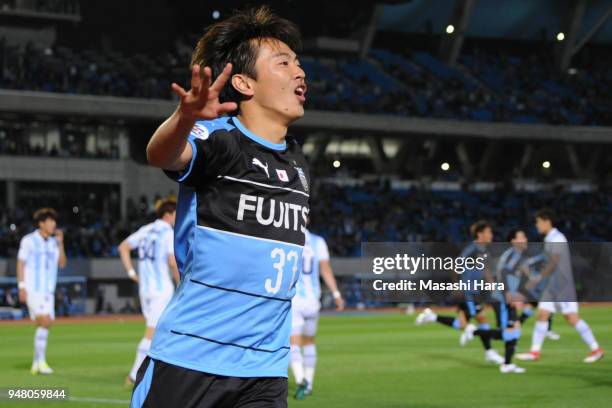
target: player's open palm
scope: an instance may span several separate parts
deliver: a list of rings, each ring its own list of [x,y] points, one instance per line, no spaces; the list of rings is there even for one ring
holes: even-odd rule
[[[176,83],[172,83],[172,89],[180,98],[180,113],[194,119],[207,120],[211,120],[237,109],[237,104],[233,102],[220,103],[219,96],[225,84],[230,77],[232,70],[232,66],[228,63],[222,72],[211,85],[212,77],[212,72],[210,67],[204,67],[202,73],[199,65],[192,66],[191,88],[188,92]]]

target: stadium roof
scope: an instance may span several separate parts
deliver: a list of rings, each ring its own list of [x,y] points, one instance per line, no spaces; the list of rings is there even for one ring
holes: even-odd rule
[[[467,37],[501,38],[519,40],[540,40],[543,33],[552,40],[561,29],[564,15],[570,7],[571,0],[477,0],[469,21]],[[386,5],[380,23],[380,29],[416,33],[444,32],[455,4],[455,0],[413,0],[402,4]],[[583,36],[606,12],[612,5],[612,0],[589,0],[582,22],[579,37]],[[612,20],[609,20],[593,38],[593,42],[607,43],[612,42]]]

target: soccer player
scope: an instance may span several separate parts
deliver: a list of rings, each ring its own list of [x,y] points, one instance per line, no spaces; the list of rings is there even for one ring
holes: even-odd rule
[[[344,307],[344,301],[338,288],[329,260],[329,252],[325,239],[306,230],[306,238],[303,253],[303,265],[302,272],[296,286],[296,294],[292,301],[292,332],[290,341],[291,345],[291,367],[298,387],[295,395],[295,399],[303,399],[307,395],[311,394],[313,385],[317,357],[315,339],[319,317],[321,291],[320,286],[319,274],[333,294],[337,310],[342,311]]]
[[[53,371],[46,361],[46,352],[50,326],[55,317],[55,292],[57,280],[58,268],[64,268],[67,262],[64,246],[64,236],[62,231],[57,228],[57,212],[51,208],[41,208],[35,212],[33,218],[37,227],[35,231],[24,236],[21,240],[17,258],[17,276],[20,302],[27,304],[31,320],[35,321],[37,327],[34,338],[34,355],[31,374],[52,374]]]
[[[539,297],[533,293],[533,290],[528,290],[524,287],[525,277],[534,276],[537,272],[546,261],[546,255],[542,253],[531,257],[523,263],[523,267],[526,273],[520,277],[521,283],[519,290],[519,295],[522,294],[527,299],[533,299]],[[538,302],[532,300],[527,303],[523,303],[521,314],[518,319],[522,325],[523,323],[534,314],[535,309],[537,309]],[[550,314],[548,322],[548,329],[545,337],[550,340],[556,341],[560,339],[560,335],[552,330],[554,314]]]
[[[490,329],[484,311],[485,304],[479,301],[484,295],[479,291],[472,290],[464,293],[465,297],[465,301],[460,303],[458,313],[456,317],[438,315],[429,308],[427,308],[417,316],[416,322],[417,326],[426,323],[436,322],[448,326],[457,330],[465,330],[471,319],[474,318],[479,324],[478,328],[484,330]],[[491,224],[484,220],[480,220],[473,224],[470,229],[473,240],[461,253],[461,258],[488,258],[487,248],[493,239],[493,230]],[[503,364],[504,358],[495,350],[491,346],[491,339],[486,337],[480,337],[485,351],[485,361],[497,364]],[[493,279],[488,269],[481,271],[476,269],[467,270],[461,275],[460,280],[473,282],[484,278],[489,281]]]
[[[175,255],[182,281],[158,323],[148,355],[139,370],[131,402],[132,407],[280,407],[287,407],[287,373],[289,365],[291,321],[291,301],[301,269],[310,188],[307,163],[297,142],[286,135],[289,125],[303,116],[306,89],[305,76],[295,51],[300,47],[300,33],[294,24],[271,13],[267,6],[238,12],[227,19],[210,26],[199,40],[192,56],[191,90],[187,91],[173,83],[172,88],[181,99],[176,110],[156,131],[146,148],[149,164],[166,170],[167,175],[180,183],[175,228]]]
[[[524,231],[517,229],[510,232],[509,240],[513,245],[500,256],[497,267],[497,280],[504,283],[505,292],[495,292],[493,306],[496,310],[498,328],[494,329],[478,329],[473,324],[469,323],[461,337],[461,344],[464,345],[476,335],[488,340],[495,339],[504,341],[505,350],[504,363],[500,365],[500,373],[525,373],[525,369],[512,363],[516,346],[521,334],[521,323],[517,316],[517,311],[515,303],[522,296],[518,293],[522,273],[521,269],[527,261],[526,252],[528,240]]]
[[[127,238],[119,245],[119,252],[122,263],[129,277],[139,284],[139,295],[141,307],[146,323],[145,335],[138,344],[136,357],[132,368],[126,380],[126,385],[134,385],[138,369],[144,360],[149,349],[156,325],[163,311],[174,293],[173,278],[177,285],[180,279],[174,253],[174,235],[173,230],[176,213],[176,201],[172,199],[167,199],[157,203],[156,210],[157,220],[142,227]],[[131,250],[138,250],[139,263],[138,274],[134,270],[130,256]]]
[[[535,218],[537,231],[544,236],[544,249],[547,256],[547,262],[542,271],[527,284],[527,288],[533,288],[541,282],[547,279],[546,289],[539,301],[537,320],[534,327],[530,352],[518,354],[517,359],[527,361],[539,361],[542,345],[548,330],[548,319],[551,314],[560,311],[568,323],[575,327],[583,340],[592,351],[583,361],[587,363],[594,363],[603,357],[604,352],[596,340],[589,326],[578,314],[578,305],[572,271],[568,242],[564,234],[555,227],[555,212],[550,209],[542,209],[536,213]]]

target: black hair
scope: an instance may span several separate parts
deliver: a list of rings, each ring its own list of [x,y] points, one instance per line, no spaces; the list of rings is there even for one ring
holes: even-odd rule
[[[554,210],[550,208],[544,208],[539,210],[538,210],[535,215],[535,219],[539,218],[543,220],[547,220],[550,221],[553,226],[556,224],[556,215]]]
[[[56,221],[57,221],[58,217],[57,211],[52,208],[46,207],[39,209],[35,211],[33,215],[33,219],[37,227],[39,223],[42,222],[46,221],[48,219],[52,219]]]
[[[524,229],[520,228],[514,228],[510,230],[508,234],[507,239],[509,242],[516,238],[516,236],[519,232],[523,232],[526,236],[526,233]]]
[[[157,202],[155,207],[156,211],[157,218],[161,218],[167,213],[174,213],[176,210],[177,205],[176,200],[172,199],[173,198],[169,198],[167,199],[161,200]]]
[[[473,239],[477,239],[478,238],[478,234],[485,230],[485,229],[490,228],[492,229],[492,224],[485,220],[480,220],[471,225],[470,230],[471,235]]]

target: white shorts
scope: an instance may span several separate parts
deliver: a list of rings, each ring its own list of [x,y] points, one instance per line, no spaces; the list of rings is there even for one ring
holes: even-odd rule
[[[55,298],[54,294],[34,294],[28,293],[26,302],[31,320],[36,320],[36,316],[45,315],[49,315],[52,320],[56,319],[55,318]]]
[[[291,335],[294,336],[300,335],[312,337],[316,335],[319,317],[320,304],[317,300],[316,302],[305,303],[301,302],[297,303],[293,301],[292,305],[292,330]]]
[[[572,313],[578,313],[578,302],[538,302],[538,308],[551,313],[560,312],[565,315]]]
[[[145,318],[147,328],[148,327],[156,327],[157,324],[162,314],[172,297],[173,292],[164,293],[163,292],[152,295],[140,295],[140,299],[142,312]]]

